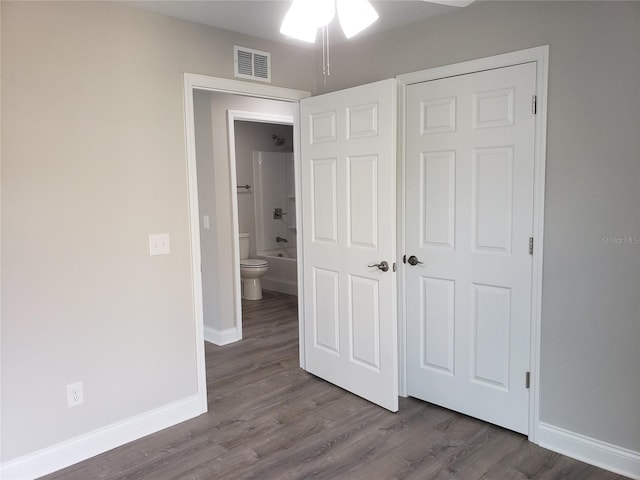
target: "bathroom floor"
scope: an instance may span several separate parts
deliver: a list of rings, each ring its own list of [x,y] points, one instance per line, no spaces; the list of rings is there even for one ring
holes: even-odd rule
[[[260,300],[242,300],[243,328],[243,339],[262,338],[265,333],[269,332],[273,333],[274,328],[281,334],[284,330],[290,331],[297,340],[298,330],[297,325],[298,317],[297,313],[298,301],[298,297],[264,289],[262,291],[263,298]]]

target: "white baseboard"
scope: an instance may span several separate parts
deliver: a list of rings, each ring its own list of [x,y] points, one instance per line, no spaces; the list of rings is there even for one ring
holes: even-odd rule
[[[0,467],[0,477],[4,480],[30,480],[59,470],[107,451],[192,418],[204,413],[200,398],[196,395],[185,399],[144,413],[46,448],[3,463]]]
[[[635,479],[640,479],[640,453],[598,440],[548,424],[540,422],[537,440],[540,446],[598,467]]]
[[[298,290],[297,283],[288,282],[271,279],[262,277],[261,284],[263,289],[274,291],[291,295],[298,295]]]
[[[219,330],[205,325],[204,328],[204,337],[205,341],[212,343],[219,346],[222,346],[241,340],[242,337],[237,328],[232,328],[223,330]]]

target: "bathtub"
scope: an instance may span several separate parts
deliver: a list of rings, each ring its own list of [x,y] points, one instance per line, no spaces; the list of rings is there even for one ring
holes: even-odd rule
[[[261,279],[262,288],[287,294],[293,295],[297,295],[297,261],[296,257],[297,251],[296,247],[289,247],[285,248],[257,252],[257,258],[265,260],[269,262],[269,270]]]

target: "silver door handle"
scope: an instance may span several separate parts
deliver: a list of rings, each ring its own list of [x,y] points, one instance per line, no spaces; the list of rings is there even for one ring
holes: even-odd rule
[[[423,264],[423,262],[419,261],[417,257],[412,255],[407,260],[407,261],[410,265],[415,266],[419,264]]]
[[[386,272],[389,270],[389,266],[388,262],[384,261],[379,262],[381,263],[370,265],[368,265],[369,268],[376,267],[380,270],[384,272]]]

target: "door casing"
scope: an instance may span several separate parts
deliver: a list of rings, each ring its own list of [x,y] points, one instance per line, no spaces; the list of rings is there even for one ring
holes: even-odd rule
[[[398,223],[397,227],[398,263],[400,267],[398,282],[398,313],[399,391],[401,395],[407,396],[406,381],[406,329],[407,309],[406,286],[406,267],[401,260],[405,250],[406,205],[404,192],[405,188],[406,134],[406,89],[407,85],[532,62],[536,62],[536,108],[535,129],[533,230],[534,245],[532,263],[531,321],[529,416],[529,440],[535,443],[538,436],[539,414],[539,385],[540,339],[542,292],[544,205],[546,150],[548,63],[549,46],[547,45],[499,55],[410,73],[398,76],[398,149],[397,196]]]
[[[233,110],[227,110],[227,133],[229,149],[229,162],[230,182],[232,187],[237,185],[237,175],[235,143],[235,121],[242,121],[281,125],[294,125],[294,120],[293,116],[278,115],[247,111]],[[233,256],[234,266],[233,279],[235,298],[234,297],[235,309],[235,323],[238,339],[242,339],[242,299],[240,294],[241,290],[240,261],[240,253],[238,249],[234,247]],[[238,205],[237,195],[232,195],[232,225],[234,238],[239,238]]]
[[[193,90],[200,90],[233,94],[298,103],[300,99],[310,96],[308,92],[273,86],[196,74],[184,73],[184,105],[186,156],[186,169],[188,185],[189,231],[192,280],[192,298],[196,360],[197,394],[200,405],[200,413],[207,413],[206,364],[205,366],[203,311],[203,297],[201,271],[200,218],[198,200]],[[299,113],[297,107],[294,112],[294,160],[296,171],[299,171],[299,139],[295,133],[299,124]],[[236,288],[234,303],[236,307],[240,304],[239,278],[234,279]],[[234,241],[231,254],[239,265],[239,251]],[[304,338],[303,324],[300,320],[300,339]],[[298,278],[300,278],[302,265],[298,261]],[[229,226],[237,231],[237,217],[234,225]],[[303,299],[299,296],[299,310],[300,312]],[[301,362],[305,359],[301,351]],[[298,214],[297,223],[298,227],[300,219]],[[296,189],[300,183],[296,180]],[[299,281],[299,293],[301,288]]]

